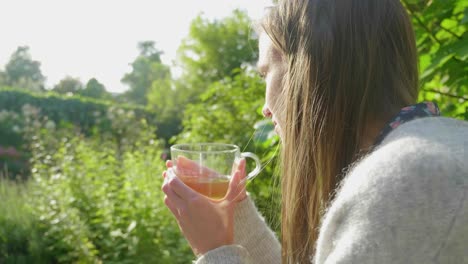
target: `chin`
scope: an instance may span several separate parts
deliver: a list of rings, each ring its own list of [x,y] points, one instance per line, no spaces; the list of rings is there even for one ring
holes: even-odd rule
[[[274,127],[274,131],[276,135],[278,135],[281,139],[281,135],[282,135],[280,127],[277,125]]]

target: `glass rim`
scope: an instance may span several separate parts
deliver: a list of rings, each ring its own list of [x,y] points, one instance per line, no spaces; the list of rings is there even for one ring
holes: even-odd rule
[[[234,153],[239,151],[239,147],[238,146],[233,144],[217,143],[184,143],[182,144],[176,144],[171,146],[170,149],[172,151],[176,151],[190,153]],[[197,147],[201,147],[202,148],[207,146],[222,147],[226,148],[227,149],[217,150],[196,150],[193,148]]]

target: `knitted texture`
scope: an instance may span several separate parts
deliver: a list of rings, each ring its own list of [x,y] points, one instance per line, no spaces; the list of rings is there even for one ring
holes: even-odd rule
[[[380,145],[371,153],[352,166],[337,190],[335,198],[330,204],[323,218],[316,247],[316,255],[311,257],[315,263],[454,263],[468,263],[468,203],[467,199],[468,185],[468,123],[448,118],[432,117],[415,120],[402,125],[390,133]],[[198,260],[196,264],[251,263],[281,263],[281,250],[277,239],[267,226],[249,198],[239,204],[235,214],[235,245],[225,246],[208,252]]]

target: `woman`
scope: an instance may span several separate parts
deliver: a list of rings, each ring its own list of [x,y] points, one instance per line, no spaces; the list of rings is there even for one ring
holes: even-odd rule
[[[176,178],[164,183],[165,202],[176,218],[182,231],[198,257],[197,263],[350,263],[468,263],[468,204],[467,200],[468,178],[468,125],[461,121],[438,117],[438,107],[430,102],[415,104],[418,93],[418,73],[415,40],[410,21],[399,0],[284,0],[270,10],[261,23],[259,46],[260,52],[258,67],[266,82],[266,100],[264,115],[272,119],[281,138],[282,154],[282,211],[281,246],[273,233],[266,225],[243,188],[236,188],[244,174],[245,163],[241,164],[232,181],[230,191],[223,202],[213,202],[196,193]]]

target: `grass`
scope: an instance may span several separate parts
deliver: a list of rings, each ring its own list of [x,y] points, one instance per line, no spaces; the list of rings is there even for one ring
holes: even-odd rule
[[[31,260],[31,251],[34,247],[35,243],[31,243],[34,236],[33,225],[33,218],[31,213],[27,206],[27,196],[29,188],[29,185],[26,181],[25,183],[8,180],[2,173],[0,176],[0,257],[0,263],[26,263]]]

